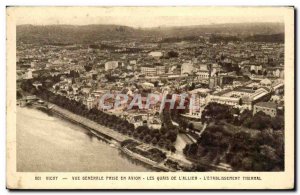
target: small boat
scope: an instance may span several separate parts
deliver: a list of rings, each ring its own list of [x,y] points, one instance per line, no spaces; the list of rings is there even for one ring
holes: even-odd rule
[[[110,146],[116,148],[118,148],[119,144],[117,141],[113,140],[110,141]]]
[[[110,145],[111,147],[116,148],[116,147],[112,142]]]

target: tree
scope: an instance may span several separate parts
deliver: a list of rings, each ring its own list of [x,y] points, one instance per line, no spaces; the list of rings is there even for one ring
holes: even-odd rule
[[[159,142],[158,141],[156,137],[153,137],[153,139],[151,141],[152,144],[155,145]]]
[[[196,143],[192,143],[194,144],[189,145],[187,153],[189,154],[187,155],[196,155],[198,150],[198,145]]]
[[[251,119],[252,117],[252,111],[251,111],[247,109],[243,111],[240,115],[240,122],[242,123],[247,119]]]
[[[192,131],[194,131],[194,124],[193,123],[189,123],[188,126],[188,128]]]
[[[262,73],[263,75],[262,70],[258,70],[258,75],[262,75]]]
[[[261,130],[268,128],[270,126],[271,118],[270,116],[265,114],[265,113],[261,111],[257,113],[253,116],[252,121],[251,128]]]
[[[150,132],[151,136],[153,137],[159,135],[160,133],[158,129],[152,129]]]
[[[21,99],[23,97],[20,91],[17,91],[17,99]]]
[[[167,58],[174,58],[178,57],[179,53],[178,55],[178,52],[173,51],[169,51],[167,54]]]
[[[263,72],[264,77],[265,76],[267,76],[267,71],[265,69]]]
[[[168,130],[163,126],[162,126],[160,130],[160,132],[162,135],[166,134]]]
[[[34,94],[34,96],[37,92],[37,89],[34,87],[30,89],[29,92],[30,94]]]
[[[212,102],[207,105],[202,113],[201,118],[202,123],[208,121],[208,118],[211,118],[212,120],[216,120],[216,121],[225,119],[229,121],[231,121],[233,117],[232,113],[231,112],[231,108],[227,105],[220,104],[215,102]]]
[[[158,143],[159,148],[160,147],[164,147],[165,145],[165,140],[161,138]]]
[[[155,81],[154,83],[154,87],[158,87],[159,81]]]
[[[143,132],[141,132],[138,137],[140,140],[143,140],[145,136],[145,133]]]
[[[138,138],[139,137],[139,133],[138,132],[134,132],[133,135],[134,138]]]
[[[146,143],[150,143],[150,142],[152,139],[151,134],[150,136],[149,134],[145,136],[144,140]]]
[[[137,127],[135,131],[140,134],[141,133],[145,131],[145,129],[146,131],[145,126],[140,126],[138,127]]]
[[[271,127],[275,130],[279,130],[284,128],[284,118],[282,116],[278,116],[271,119]]]
[[[177,138],[177,132],[173,130],[174,131],[168,131],[166,134],[166,138],[172,142],[175,142]]]
[[[173,154],[174,153],[176,152],[176,149],[174,145],[171,145],[170,150]]]
[[[252,170],[253,162],[252,158],[246,157],[247,158],[243,158],[243,160],[241,160],[242,169],[246,171],[251,171]]]
[[[191,82],[188,86],[188,89],[189,91],[194,90],[196,85],[195,84],[193,81],[192,84]]]
[[[87,65],[83,67],[86,68],[84,69],[88,72],[92,70],[92,66]]]

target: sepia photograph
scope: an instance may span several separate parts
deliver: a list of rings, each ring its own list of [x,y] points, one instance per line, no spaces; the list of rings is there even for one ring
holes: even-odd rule
[[[223,180],[225,182],[232,181],[236,188],[237,182],[260,182],[262,189],[274,176],[287,175],[286,183],[281,181],[283,188],[293,188],[294,170],[294,26],[294,7],[15,7],[7,7],[7,127],[8,176],[14,188],[44,188],[42,182],[54,181],[63,183],[78,180],[101,180],[122,182],[122,174],[125,181],[144,182],[171,182],[164,188],[204,188],[192,182]],[[40,184],[22,184],[21,175],[30,176],[26,173],[34,174],[30,180]],[[99,182],[96,187],[82,184],[82,188],[103,188]],[[226,188],[225,184],[215,184],[215,188]],[[55,173],[64,173],[68,175],[60,176]],[[135,189],[145,188],[135,185]],[[187,183],[180,187],[179,182]],[[266,173],[269,179],[263,179]],[[177,183],[172,184],[172,177]]]

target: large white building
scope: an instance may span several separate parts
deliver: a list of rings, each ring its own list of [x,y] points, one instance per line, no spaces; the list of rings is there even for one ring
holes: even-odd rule
[[[151,67],[143,66],[145,67],[141,67],[141,73],[147,76],[153,76],[158,75],[165,74],[166,70],[165,72],[165,66],[161,66]]]
[[[253,104],[260,101],[270,94],[270,90],[269,92],[266,88],[259,88],[255,90],[254,89],[250,89],[246,87],[239,87],[232,90],[231,89],[225,90],[209,96],[209,101],[212,102],[216,102],[222,104],[224,104],[236,107],[241,107],[246,108],[252,110],[252,108]]]
[[[28,70],[25,74],[24,78],[27,79],[32,79],[33,77],[33,75],[32,70]]]
[[[190,62],[186,63],[183,63],[181,67],[181,75],[186,74],[191,74],[193,72],[194,68],[193,64]]]
[[[156,75],[156,68],[154,67],[141,67],[141,73],[147,76],[152,76]]]
[[[232,96],[224,96],[220,94],[216,94],[214,95],[210,95],[209,100],[211,101],[209,102],[214,102],[222,104],[224,104],[236,107],[238,106],[241,98],[240,97]]]
[[[117,61],[109,61],[105,63],[105,71],[116,69],[119,65],[122,65],[122,63]]]
[[[278,80],[274,80],[272,84],[272,90],[273,90],[275,94],[280,94],[284,92],[284,81],[279,79]]]
[[[210,90],[205,88],[198,88],[188,92],[189,94],[194,95],[194,99],[195,98],[192,103],[192,104],[196,106],[196,107],[193,106],[189,108],[189,117],[196,118],[201,118],[202,111],[209,101],[208,96]]]
[[[88,109],[92,109],[94,106],[94,101],[95,99],[93,97],[89,96],[86,101],[86,105]]]
[[[197,75],[199,80],[204,79],[208,79],[209,77],[209,71],[207,70],[200,70],[195,74]]]
[[[254,71],[257,75],[258,71],[262,71],[262,65],[251,65],[250,67],[250,71]]]
[[[165,66],[156,66],[156,74],[159,75],[167,73],[166,72],[166,70]]]
[[[277,114],[277,105],[275,103],[271,102],[260,102],[256,104],[255,103],[253,110],[253,114],[257,114],[256,113],[261,111],[268,115],[272,117],[275,117]]]
[[[159,58],[164,55],[163,54],[163,53],[159,51],[153,51],[148,54],[148,55],[153,57],[155,58]]]

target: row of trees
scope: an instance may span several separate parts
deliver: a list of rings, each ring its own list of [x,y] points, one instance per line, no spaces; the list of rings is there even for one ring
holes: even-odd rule
[[[250,110],[244,110],[240,115],[239,120],[232,121],[235,123],[233,124],[241,125],[248,128],[261,130],[269,128],[271,128],[274,130],[280,130],[284,129],[284,118],[282,115],[278,115],[278,116],[272,118],[268,115],[261,111],[256,113],[255,112],[254,116]]]
[[[233,119],[233,115],[235,111],[230,106],[221,104],[214,102],[212,102],[208,104],[203,111],[201,117],[201,122],[203,123],[212,121],[216,121],[225,120],[228,122],[232,121]]]
[[[232,137],[231,148],[230,152],[226,156],[226,162],[232,165],[235,170],[252,171],[284,171],[284,137],[283,132],[279,131],[272,131],[264,130],[253,136],[252,137],[249,133],[243,132],[236,134]]]
[[[235,171],[280,171],[284,170],[284,136],[282,131],[272,131],[264,130],[252,135],[244,131],[240,131],[235,133],[230,132],[222,126],[209,126],[196,143],[186,145],[183,151],[185,155],[195,160],[208,164],[217,164],[220,162],[224,162],[230,164]]]
[[[189,144],[187,144],[183,151],[183,153],[187,156],[200,161],[205,164],[217,164],[219,163],[221,159],[220,158],[224,152],[229,149],[228,148],[230,143],[229,139],[231,135],[231,133],[227,131],[225,131],[223,127],[214,125],[215,126],[210,126],[206,128],[202,135],[198,138],[197,143]]]
[[[284,118],[282,113],[273,118],[263,112],[259,112],[253,115],[250,110],[246,110],[240,113],[239,109],[216,103],[211,103],[203,110],[201,121],[206,123],[210,123],[196,143],[186,145],[183,151],[185,155],[199,162],[209,164],[217,164],[220,162],[224,162],[230,164],[235,171],[280,171],[284,170]],[[219,122],[222,121],[235,125],[260,130],[260,131],[247,132],[242,129],[238,131],[234,131],[225,123]]]
[[[76,114],[80,115],[96,122],[101,125],[108,127],[123,134],[131,136],[142,141],[146,143],[153,144],[171,151],[175,152],[174,142],[176,141],[177,135],[177,130],[170,129],[164,126],[159,130],[150,129],[146,126],[142,126],[135,128],[133,124],[130,123],[126,120],[113,115],[108,114],[96,108],[88,109],[83,103],[68,99],[67,97],[57,94],[55,94],[43,87],[39,87],[37,90],[32,84],[32,80],[26,80],[21,85],[22,90],[26,91],[39,97],[47,101],[57,105],[66,109]]]
[[[283,130],[284,128],[284,118],[282,114],[279,114],[275,117],[271,117],[263,112],[258,112],[253,115],[252,111],[246,109],[241,114],[239,109],[226,105],[213,102],[210,102],[205,108],[202,114],[201,119],[202,123],[206,122],[215,121],[222,121],[222,120],[237,126],[242,126],[253,129],[262,130],[269,128],[271,128],[274,130]]]

